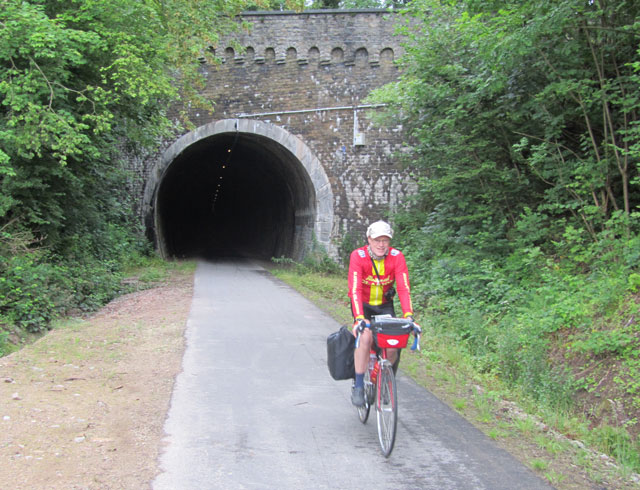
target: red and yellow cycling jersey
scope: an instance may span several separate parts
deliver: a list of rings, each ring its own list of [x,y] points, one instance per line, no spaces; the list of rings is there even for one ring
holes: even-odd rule
[[[349,295],[351,299],[353,312],[355,319],[364,317],[363,308],[363,302],[375,306],[385,303],[384,293],[395,284],[404,317],[412,315],[413,311],[411,302],[408,270],[404,256],[398,249],[390,248],[388,253],[382,260],[374,260],[380,279],[376,274],[366,245],[353,251],[350,257],[348,279]]]

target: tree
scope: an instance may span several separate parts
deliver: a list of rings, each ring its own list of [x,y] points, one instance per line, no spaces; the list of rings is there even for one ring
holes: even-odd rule
[[[338,9],[340,6],[340,0],[314,0],[311,4],[311,9]]]
[[[244,0],[207,1],[203,0],[0,0],[0,354],[4,337],[2,329],[11,324],[34,331],[44,329],[52,317],[65,308],[90,309],[110,299],[121,287],[118,275],[122,261],[139,249],[129,185],[132,177],[124,170],[123,149],[132,152],[157,145],[158,140],[175,131],[178,122],[167,118],[167,106],[211,106],[199,94],[202,79],[198,71],[201,57],[212,57],[207,47],[215,45],[219,35],[239,26],[235,16],[247,5]]]
[[[296,11],[300,11],[304,8],[303,0],[265,0],[261,1],[253,2],[248,2],[246,10],[253,11],[258,10],[279,11],[292,10]]]
[[[377,98],[397,107],[414,140],[418,166],[425,177],[422,186],[424,208],[430,222],[442,223],[458,237],[471,243],[496,244],[514,230],[524,215],[537,216],[539,227],[557,238],[563,231],[563,223],[572,222],[593,239],[617,209],[629,216],[640,199],[640,194],[629,185],[638,177],[639,106],[637,73],[632,68],[637,61],[639,4],[630,1],[586,2],[579,0],[508,2],[475,1],[449,2],[423,0],[412,3],[408,11],[414,22],[404,31],[411,37],[402,66],[405,72],[401,81],[378,92]]]
[[[169,131],[174,123],[166,118],[166,106],[181,98],[187,102],[206,104],[199,96],[198,57],[209,54],[205,47],[215,44],[218,34],[236,27],[234,16],[244,8],[245,2],[241,0],[219,2],[170,0],[166,1],[84,0],[52,1],[0,0],[0,101],[0,224],[19,223],[54,246],[61,235],[90,232],[101,213],[108,217],[110,210],[124,211],[118,204],[119,176],[118,148],[125,143],[133,147],[152,144]]]
[[[328,0],[315,0],[311,3],[310,8],[323,9],[356,9],[371,8],[386,9],[390,8],[399,9],[409,4],[411,0]]]

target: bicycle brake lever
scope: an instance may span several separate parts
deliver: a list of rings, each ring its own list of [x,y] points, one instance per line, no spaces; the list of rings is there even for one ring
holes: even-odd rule
[[[358,332],[356,337],[355,346],[356,350],[358,348],[359,344],[360,337],[365,328],[367,328],[368,325],[363,319],[358,326],[357,329]]]
[[[420,339],[420,333],[414,331],[414,341],[412,346],[410,350],[414,351],[417,350],[419,351],[420,349],[419,341]]]

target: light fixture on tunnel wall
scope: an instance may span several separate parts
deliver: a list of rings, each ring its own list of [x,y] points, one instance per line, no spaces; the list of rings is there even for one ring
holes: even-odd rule
[[[230,165],[232,154],[237,142],[238,137],[237,124],[236,122],[236,132],[234,140],[232,145],[227,151],[228,155],[226,160],[221,167],[223,175],[219,175],[219,179],[212,201],[211,210],[211,214],[214,214],[218,198],[219,198],[222,187],[223,178],[225,169]]]
[[[220,176],[219,177],[219,181],[217,185],[215,193],[213,197],[211,210],[212,214],[214,213],[217,200],[219,196],[222,185],[223,175],[222,175]],[[226,166],[224,163],[221,167],[223,171],[225,170]]]
[[[358,125],[357,110],[354,106],[353,117],[353,146],[365,146],[365,134],[358,130]]]

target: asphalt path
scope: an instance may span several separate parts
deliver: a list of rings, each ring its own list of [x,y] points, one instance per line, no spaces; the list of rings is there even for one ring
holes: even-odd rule
[[[196,271],[193,301],[187,325],[183,370],[177,379],[166,424],[166,446],[160,460],[161,472],[152,484],[153,490],[210,489],[343,489],[382,488],[405,489],[547,489],[552,488],[444,404],[400,372],[398,376],[399,417],[395,448],[387,460],[379,450],[374,410],[365,425],[359,422],[355,408],[350,404],[350,381],[333,381],[326,366],[326,337],[340,326],[321,310],[252,261],[222,260],[214,263],[200,262]]]

